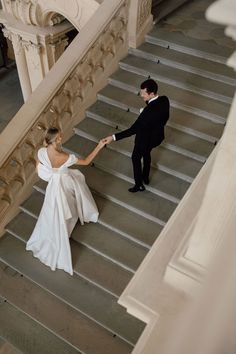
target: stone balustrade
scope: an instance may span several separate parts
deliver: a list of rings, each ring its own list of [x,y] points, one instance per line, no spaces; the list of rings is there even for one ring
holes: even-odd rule
[[[142,0],[106,0],[98,7],[97,1],[89,0],[97,9],[74,40],[25,103],[0,136],[1,149],[0,154],[0,233],[2,233],[5,225],[17,211],[19,205],[31,191],[35,179],[36,151],[42,143],[44,132],[49,126],[58,125],[63,129],[65,139],[72,135],[72,130],[75,125],[84,118],[86,108],[96,100],[96,94],[107,82],[107,78],[115,71],[121,58],[127,54],[128,47],[135,38],[140,38],[141,31],[143,36],[150,29],[151,11],[151,1],[145,2],[146,6],[144,10]],[[23,0],[13,4],[3,1],[3,10],[8,13],[12,12],[15,17],[20,18],[24,15],[23,23],[32,20],[33,10],[37,10],[33,2],[25,2]],[[24,77],[24,85],[25,96],[27,99],[31,91],[31,82]],[[21,49],[21,43],[16,41],[17,46],[21,62],[26,60],[25,56]],[[140,26],[133,27],[128,24],[131,20],[134,12]],[[45,15],[52,3],[41,0],[40,4],[45,6]],[[23,6],[32,17],[22,14]],[[6,29],[6,36],[17,37]]]
[[[96,94],[106,83],[107,78],[116,68],[120,59],[128,52],[128,38],[127,31],[129,2],[125,0],[118,0],[111,2],[107,0],[98,9],[96,15],[92,17],[80,32],[75,39],[27,101],[2,133],[0,139],[1,144],[0,161],[0,209],[1,231],[9,218],[17,211],[17,206],[32,188],[32,184],[35,178],[36,152],[38,148],[42,143],[44,132],[49,126],[56,125],[62,127],[65,138],[71,136],[73,127],[84,117],[85,109],[96,100]]]

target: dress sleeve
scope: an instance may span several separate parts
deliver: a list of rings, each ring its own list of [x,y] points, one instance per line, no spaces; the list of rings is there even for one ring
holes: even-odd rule
[[[40,148],[38,151],[37,155],[39,162],[43,163],[44,159],[44,154],[45,156],[44,151],[45,149],[44,148]]]
[[[67,167],[74,165],[77,161],[78,159],[74,154],[70,154],[68,159],[65,164]]]

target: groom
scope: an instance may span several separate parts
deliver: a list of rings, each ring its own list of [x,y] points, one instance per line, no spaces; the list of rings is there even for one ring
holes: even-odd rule
[[[131,188],[129,188],[129,192],[135,193],[136,192],[145,190],[143,183],[149,185],[149,176],[151,161],[151,150],[155,147],[161,144],[164,139],[164,128],[169,116],[169,99],[165,96],[160,96],[157,94],[158,86],[154,80],[149,79],[141,83],[140,90],[140,95],[146,103],[146,107],[140,110],[140,114],[137,119],[130,128],[105,138],[107,145],[113,141],[117,141],[130,136],[135,135],[135,142],[132,157],[133,169],[135,185]],[[143,160],[143,168],[142,165],[141,160]]]

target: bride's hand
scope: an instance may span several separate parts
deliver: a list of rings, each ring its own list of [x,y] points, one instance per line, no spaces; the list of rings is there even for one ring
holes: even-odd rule
[[[102,148],[103,148],[106,143],[107,143],[106,140],[107,139],[101,139],[98,144],[99,147]]]

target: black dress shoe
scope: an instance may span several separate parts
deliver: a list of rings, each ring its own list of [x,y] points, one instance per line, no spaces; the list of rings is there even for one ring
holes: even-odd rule
[[[149,182],[149,178],[143,178],[143,180],[144,184],[149,185],[150,181]]]
[[[145,189],[146,188],[142,185],[139,186],[135,185],[134,186],[134,187],[128,189],[129,192],[134,193],[140,191],[144,191]]]

